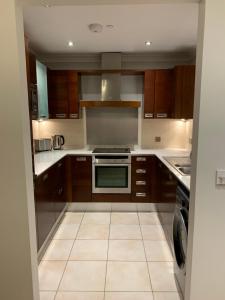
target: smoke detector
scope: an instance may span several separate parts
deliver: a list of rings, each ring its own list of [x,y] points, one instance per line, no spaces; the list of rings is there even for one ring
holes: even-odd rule
[[[97,23],[92,23],[94,24],[89,24],[88,26],[90,31],[94,33],[101,33],[103,29],[103,26],[101,24]]]

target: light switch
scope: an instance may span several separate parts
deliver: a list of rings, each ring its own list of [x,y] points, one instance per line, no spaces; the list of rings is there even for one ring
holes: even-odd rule
[[[218,185],[225,185],[225,170],[217,170],[216,179],[217,186]]]

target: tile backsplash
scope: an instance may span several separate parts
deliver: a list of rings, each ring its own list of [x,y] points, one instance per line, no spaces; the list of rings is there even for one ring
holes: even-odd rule
[[[145,149],[166,148],[174,148],[191,149],[192,129],[192,120],[185,121],[168,119],[164,120],[148,120],[142,119],[140,123],[141,123],[141,128],[139,129],[140,139],[140,146]],[[48,120],[41,122],[33,121],[33,134],[34,138],[48,138],[56,134],[64,135],[65,139],[65,148],[69,149],[72,148],[82,148],[86,146],[85,131],[83,118],[79,120]]]

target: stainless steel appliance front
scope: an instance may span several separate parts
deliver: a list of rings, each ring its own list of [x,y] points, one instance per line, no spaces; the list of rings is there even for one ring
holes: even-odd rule
[[[105,154],[103,155],[97,155],[93,156],[92,169],[92,193],[121,194],[127,194],[131,193],[131,155],[109,155]]]

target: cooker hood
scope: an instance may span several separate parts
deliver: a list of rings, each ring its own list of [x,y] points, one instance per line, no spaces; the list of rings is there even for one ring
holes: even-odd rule
[[[101,58],[102,79],[101,80],[101,99],[91,100],[80,100],[81,107],[140,107],[140,101],[131,100],[129,101],[121,100],[121,79],[122,61],[122,57],[121,53],[102,53]]]

